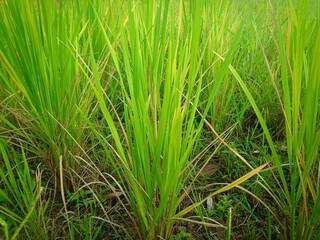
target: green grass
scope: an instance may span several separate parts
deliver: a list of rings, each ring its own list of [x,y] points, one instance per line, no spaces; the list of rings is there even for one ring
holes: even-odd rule
[[[30,236],[38,236],[38,239],[46,239],[46,229],[44,225],[44,217],[43,213],[45,213],[46,209],[42,202],[38,203],[41,198],[41,193],[43,192],[43,188],[41,185],[41,179],[37,171],[38,179],[32,179],[31,173],[25,155],[23,148],[21,150],[21,158],[13,151],[12,155],[13,159],[9,159],[7,154],[11,151],[6,150],[4,145],[0,142],[0,150],[5,165],[0,171],[1,180],[3,187],[0,192],[0,199],[1,205],[0,210],[1,216],[0,220],[5,239],[16,239],[24,226],[27,225],[26,234]]]
[[[0,239],[287,239],[317,239],[320,233],[319,156],[320,135],[319,112],[319,71],[320,39],[319,24],[320,4],[315,1],[292,0],[267,2],[216,0],[186,1],[97,0],[55,1],[26,0],[22,1],[0,1],[0,203]]]

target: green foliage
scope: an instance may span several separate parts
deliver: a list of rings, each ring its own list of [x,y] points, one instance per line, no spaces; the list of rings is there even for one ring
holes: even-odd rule
[[[291,0],[258,2],[252,1],[212,0],[190,1],[130,0],[126,1],[106,0],[45,1],[37,0],[14,1],[0,0],[0,139],[4,144],[0,143],[0,238],[53,238],[57,237],[95,239],[106,237],[106,228],[114,231],[107,237],[134,239],[177,239],[192,238],[192,232],[176,229],[176,221],[184,220],[200,223],[189,216],[195,213],[205,227],[207,237],[215,236],[211,227],[218,225],[227,239],[233,238],[240,206],[249,215],[244,238],[267,236],[271,239],[275,232],[288,239],[312,239],[318,237],[320,204],[319,149],[320,141],[319,108],[320,4],[316,1]],[[252,209],[253,203],[237,205],[226,191],[238,187],[268,211],[267,229],[256,231],[256,222],[259,217]],[[35,173],[28,159],[45,162],[40,166],[48,186],[42,190],[39,170]],[[202,206],[214,197],[219,200],[207,211]],[[218,169],[208,175],[203,171],[209,163]],[[61,216],[65,220],[62,227],[51,227]],[[45,215],[48,205],[49,199],[53,201],[49,217]],[[211,218],[223,221],[225,225],[206,222]],[[206,195],[198,194],[206,188]],[[212,185],[224,187],[211,189]],[[111,219],[112,214],[121,216]],[[195,183],[202,185],[195,189]],[[240,186],[245,181],[245,188]]]
[[[186,6],[182,1],[176,6],[171,4],[167,1],[160,2],[152,1],[148,3],[138,2],[139,8],[129,1],[128,6],[128,21],[124,22],[119,34],[119,49],[117,53],[106,31],[104,36],[112,59],[118,74],[122,92],[123,104],[123,123],[114,111],[114,107],[102,84],[103,74],[106,64],[100,68],[91,51],[91,58],[89,62],[83,65],[83,70],[91,66],[92,77],[87,76],[94,90],[106,122],[109,127],[114,144],[112,147],[93,129],[96,133],[109,158],[123,184],[129,186],[126,192],[139,223],[136,227],[139,232],[139,238],[148,239],[154,239],[158,236],[168,239],[172,235],[174,218],[183,216],[196,207],[198,203],[189,207],[178,213],[177,208],[186,195],[181,188],[188,174],[186,170],[191,160],[206,117],[236,49],[239,40],[240,32],[236,33],[236,40],[231,46],[226,59],[217,73],[216,82],[212,88],[199,123],[195,124],[202,87],[203,55],[200,50],[205,53],[207,42],[202,34],[202,27],[203,23],[201,17],[204,5],[200,3],[191,2]],[[225,191],[239,184],[259,171],[265,166],[263,166],[221,190]],[[188,7],[189,20],[184,19],[184,10]],[[112,116],[112,111],[116,116],[120,129],[116,125]],[[106,30],[102,21],[98,18],[102,31]],[[100,62],[110,62],[101,58]]]
[[[276,143],[272,140],[270,132],[266,125],[266,120],[262,115],[246,84],[233,67],[229,67],[244,91],[256,113],[265,134],[271,150],[274,164],[277,170],[277,182],[281,191],[275,191],[269,187],[269,192],[288,218],[288,224],[284,224],[284,236],[289,239],[313,239],[319,226],[319,194],[316,186],[319,186],[318,171],[319,166],[318,161],[319,154],[318,149],[320,144],[319,117],[319,70],[317,57],[320,50],[319,45],[319,19],[310,17],[307,12],[309,1],[298,1],[297,5],[287,0],[287,13],[289,17],[285,25],[280,26],[278,20],[276,23],[275,41],[279,51],[281,72],[280,76],[281,88],[276,84],[277,76],[271,69],[268,57],[264,52],[265,61],[270,73],[270,77],[278,98],[285,121],[287,152],[287,161],[281,162],[276,150]],[[279,20],[281,16],[275,16]],[[290,172],[285,174],[285,170]]]
[[[315,236],[319,223],[319,214],[320,196],[318,189],[319,184],[318,174],[319,162],[320,131],[319,118],[320,103],[319,105],[320,89],[319,78],[320,74],[318,58],[320,51],[320,42],[319,19],[313,19],[309,17],[308,11],[309,1],[300,1],[295,5],[288,1],[288,14],[289,18],[286,29],[278,27],[278,40],[281,64],[281,79],[283,94],[282,100],[286,126],[287,149],[290,177],[290,183],[286,186],[287,182],[282,182],[285,190],[290,189],[290,192],[286,192],[286,200],[289,212],[290,222],[290,239],[311,239]],[[288,36],[285,42],[283,35]]]
[[[186,239],[195,240],[195,238],[193,238],[191,234],[184,231],[180,231],[179,233],[172,236],[171,239],[174,240],[179,240]]]
[[[233,201],[228,194],[220,194],[222,195],[218,196],[216,204],[213,205],[211,209],[208,209],[208,216],[219,216],[222,218],[227,219],[227,215],[228,217],[230,207],[233,205]]]
[[[78,108],[82,109],[82,114],[88,114],[90,110],[91,99],[90,90],[79,74],[78,64],[71,46],[80,45],[85,49],[87,44],[82,38],[82,33],[87,26],[81,20],[87,5],[79,2],[61,4],[57,7],[55,1],[24,1],[23,3],[15,1],[3,1],[0,5],[0,62],[1,66],[0,79],[2,90],[6,94],[2,100],[1,106],[8,117],[0,117],[2,124],[6,131],[15,133],[3,136],[8,139],[14,137],[15,142],[24,142],[25,148],[44,158],[49,168],[53,173],[58,169],[60,157],[62,155],[64,170],[69,173],[69,168],[77,170],[76,162],[72,160],[69,153],[79,154],[80,150],[75,141],[82,142],[85,137],[85,126],[81,120],[81,116]],[[66,187],[70,188],[74,183],[72,175],[64,174]],[[73,8],[79,8],[79,11],[69,11]]]
[[[42,216],[46,209],[39,200],[43,189],[40,181],[32,176],[25,155],[23,148],[21,150],[21,157],[18,156],[13,149],[6,150],[2,142],[0,144],[0,151],[4,161],[4,166],[1,166],[0,171],[0,225],[1,223],[0,230],[4,233],[5,239],[16,239],[19,235],[20,231],[23,229],[28,233],[33,236],[34,239],[47,239],[46,230],[43,225],[43,219],[38,216]],[[13,153],[13,159],[9,160],[7,152]]]

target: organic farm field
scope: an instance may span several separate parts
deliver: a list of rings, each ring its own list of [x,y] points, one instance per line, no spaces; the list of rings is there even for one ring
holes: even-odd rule
[[[0,5],[0,239],[134,239],[255,239],[320,239],[320,24],[319,20],[320,4],[318,0],[172,0],[59,0],[1,0]]]

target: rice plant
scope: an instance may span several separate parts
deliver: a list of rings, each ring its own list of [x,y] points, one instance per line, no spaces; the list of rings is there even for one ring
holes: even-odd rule
[[[215,85],[198,123],[197,120],[199,99],[202,88],[202,73],[207,69],[202,69],[203,54],[206,50],[206,42],[201,42],[202,26],[201,16],[204,6],[200,3],[191,2],[187,6],[181,1],[177,6],[171,5],[169,1],[148,3],[129,1],[128,6],[128,18],[119,34],[120,41],[117,54],[106,32],[105,36],[110,54],[118,73],[119,80],[122,90],[124,111],[121,116],[115,112],[116,119],[111,118],[115,108],[107,95],[107,89],[101,83],[105,65],[99,67],[91,52],[91,62],[82,65],[84,70],[89,66],[90,74],[88,78],[92,85],[105,119],[108,124],[114,145],[112,145],[96,132],[106,152],[110,152],[109,158],[123,184],[128,185],[127,194],[134,212],[139,221],[133,221],[141,239],[155,239],[159,237],[169,239],[173,232],[174,218],[180,218],[205,200],[193,205],[177,213],[179,205],[187,194],[180,188],[189,174],[187,170],[193,162],[198,139],[208,111],[229,64],[236,49],[239,37],[234,42],[218,74]],[[225,188],[221,192],[239,184],[261,170],[264,165]],[[188,9],[190,18],[185,20],[183,9]],[[105,27],[99,18],[101,29]],[[103,59],[99,62],[110,62]],[[118,129],[114,121],[117,121]]]
[[[15,239],[19,236],[19,232],[24,228],[26,229],[25,233],[29,237],[35,239],[47,239],[47,235],[44,220],[44,215],[46,208],[41,201],[41,193],[43,192],[43,188],[41,185],[41,177],[40,172],[36,172],[38,178],[34,179],[29,168],[23,147],[21,150],[21,157],[17,155],[13,149],[6,149],[4,144],[0,141],[0,150],[5,166],[0,169],[1,182],[0,195],[0,204],[1,202],[0,211],[0,230],[4,233],[1,237],[8,240],[11,239]],[[13,152],[13,159],[9,159],[8,155],[9,151]]]
[[[319,196],[318,192],[319,180],[319,146],[320,142],[319,121],[319,71],[317,58],[319,51],[319,3],[318,9],[310,14],[311,1],[299,1],[295,3],[287,1],[287,19],[285,24],[281,25],[278,23],[282,16],[274,14],[274,23],[277,27],[273,37],[279,51],[281,75],[280,73],[281,89],[276,85],[277,77],[270,67],[270,62],[264,52],[264,57],[276,93],[278,98],[285,121],[287,159],[283,162],[277,153],[276,148],[261,112],[243,80],[232,67],[233,73],[241,85],[252,105],[262,126],[272,152],[272,156],[277,173],[275,177],[280,191],[268,190],[277,203],[287,219],[283,226],[282,236],[287,239],[313,239],[319,237]],[[313,18],[311,14],[316,14],[317,18]]]
[[[319,239],[320,184],[319,149],[320,142],[319,121],[319,70],[320,40],[319,23],[320,5],[317,1],[289,0],[283,1],[181,0],[130,0],[126,1],[106,0],[45,1],[37,0],[12,1],[0,0],[0,239],[180,239],[184,237],[192,239],[246,239],[250,238]],[[227,195],[218,195],[230,190]]]
[[[5,94],[1,106],[7,117],[1,117],[2,126],[7,133],[4,137],[14,144],[24,143],[26,149],[42,158],[47,164],[52,173],[56,174],[60,156],[63,156],[63,163],[66,173],[64,183],[66,187],[71,188],[74,183],[72,176],[67,174],[69,168],[77,170],[77,163],[70,158],[69,153],[79,154],[79,148],[60,125],[62,125],[79,143],[85,139],[85,126],[80,120],[79,108],[89,114],[91,102],[90,90],[87,83],[82,81],[74,54],[70,45],[80,44],[85,48],[86,43],[82,39],[81,33],[85,30],[85,25],[81,19],[86,7],[76,3],[61,3],[58,7],[55,1],[26,1],[22,3],[17,1],[4,1],[0,2],[1,9],[0,26],[0,60],[2,69],[0,75],[2,90]],[[69,11],[70,8],[78,8],[80,12],[74,11]]]

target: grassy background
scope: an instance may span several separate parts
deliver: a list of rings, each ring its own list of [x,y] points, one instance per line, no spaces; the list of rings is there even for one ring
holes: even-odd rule
[[[53,1],[0,1],[0,239],[263,239],[319,239],[320,184],[319,149],[320,142],[319,107],[319,71],[320,41],[319,22],[320,4],[316,1],[234,1],[212,0],[190,1],[112,1]]]

